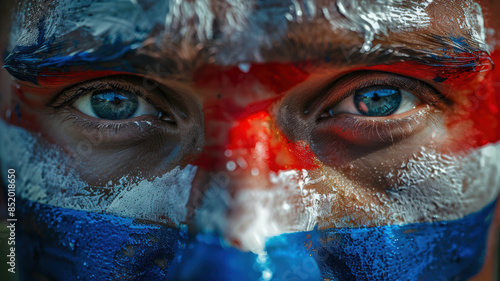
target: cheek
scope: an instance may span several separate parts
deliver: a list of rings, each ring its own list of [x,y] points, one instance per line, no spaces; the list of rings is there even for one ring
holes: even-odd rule
[[[173,168],[167,172],[163,171],[162,176],[147,178],[124,173],[117,180],[111,181],[108,177],[105,184],[96,186],[91,184],[85,176],[88,172],[86,167],[80,165],[74,157],[68,156],[67,152],[22,128],[12,126],[0,121],[0,139],[3,147],[8,149],[1,151],[2,167],[8,167],[16,170],[16,195],[21,199],[63,208],[101,213],[106,213],[131,218],[142,219],[176,226],[185,221],[188,212],[187,205],[193,179],[197,168],[190,165]],[[95,177],[105,177],[105,171],[96,171],[91,168],[96,173]]]
[[[498,170],[500,166],[497,159],[500,155],[500,145],[489,145],[468,153],[444,154],[435,145],[449,136],[431,137],[424,145],[420,142],[412,146],[395,147],[389,151],[373,154],[365,159],[361,159],[339,168],[324,167],[310,175],[319,180],[311,188],[321,195],[317,203],[320,207],[320,214],[317,228],[374,226],[390,224],[406,224],[426,222],[433,222],[437,220],[457,220],[466,215],[480,210],[495,199],[500,191]]]

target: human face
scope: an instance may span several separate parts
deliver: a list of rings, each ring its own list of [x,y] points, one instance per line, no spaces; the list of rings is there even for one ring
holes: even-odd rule
[[[25,220],[20,250],[25,278],[34,274],[62,280],[81,278],[168,278],[172,280],[230,280],[232,275],[253,280],[302,279],[436,279],[469,278],[481,269],[492,209],[499,190],[498,103],[493,62],[497,57],[486,12],[492,13],[492,4],[463,1],[295,1],[69,1],[26,2],[16,14],[4,67],[13,79],[2,85],[2,167],[16,169],[19,212]],[[63,259],[70,266],[56,271]]]

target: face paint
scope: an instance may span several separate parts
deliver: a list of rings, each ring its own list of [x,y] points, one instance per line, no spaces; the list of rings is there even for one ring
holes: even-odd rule
[[[497,93],[493,90],[495,53],[488,53],[481,7],[474,2],[424,1],[234,1],[230,3],[210,1],[59,1],[39,8],[30,0],[18,13],[4,67],[18,80],[7,122],[0,121],[1,165],[18,170],[18,209],[24,219],[19,236],[23,280],[39,276],[58,280],[103,279],[232,280],[254,280],[447,279],[466,280],[481,269],[492,212],[499,189]],[[124,122],[89,118],[72,103],[61,107],[60,95],[77,99],[78,85],[99,84],[97,90],[129,91],[146,100],[169,118],[143,116]],[[418,96],[414,109],[382,120],[359,115],[327,116],[323,114],[366,86],[388,86]]]
[[[75,170],[68,170],[72,165],[69,157],[52,145],[42,142],[36,137],[19,128],[7,125],[2,121],[0,125],[1,138],[6,147],[13,148],[8,153],[2,150],[2,165],[15,167],[19,175],[17,191],[16,195],[20,198],[39,203],[59,207],[92,212],[113,214],[129,218],[145,219],[178,226],[184,221],[187,214],[187,204],[190,192],[190,186],[197,168],[193,166],[188,166],[182,169],[178,167],[166,174],[151,181],[144,179],[135,182],[125,176],[116,182],[109,182],[103,187],[94,187],[83,181]],[[93,147],[86,147],[83,143],[80,149],[82,154]],[[40,157],[39,153],[45,155]]]
[[[241,252],[225,244],[216,236],[200,234],[189,240],[185,231],[113,216],[59,208],[23,200],[21,210],[24,220],[22,229],[31,235],[21,237],[20,242],[27,246],[22,248],[20,255],[24,260],[22,272],[25,278],[31,275],[50,277],[59,280],[72,280],[80,276],[90,276],[101,279],[138,277],[152,279],[183,280],[233,280],[234,276],[241,276],[242,280],[282,280],[286,278],[297,278],[294,280],[321,280],[325,278],[345,280],[354,278],[361,279],[435,278],[465,280],[477,273],[486,249],[485,243],[495,204],[490,204],[482,210],[455,221],[366,228],[338,228],[280,235],[267,240],[265,254],[256,255],[250,252]],[[65,260],[65,267],[60,268],[60,258]]]
[[[221,11],[214,8],[206,1],[172,3],[163,1],[148,3],[118,0],[100,2],[86,1],[60,1],[53,5],[46,5],[43,12],[45,16],[36,21],[31,18],[36,17],[34,1],[26,1],[17,14],[10,42],[10,53],[5,60],[5,66],[13,76],[22,81],[35,82],[42,69],[51,71],[70,67],[111,69],[144,74],[151,71],[151,65],[161,66],[164,75],[188,72],[211,60],[223,65],[236,65],[241,62],[290,61],[306,61],[314,59],[353,64],[357,61],[366,65],[372,58],[382,61],[407,59],[426,59],[433,56],[441,56],[443,45],[453,49],[457,42],[446,38],[436,41],[422,38],[428,49],[413,48],[414,44],[401,34],[405,32],[418,32],[430,27],[430,18],[425,9],[436,4],[431,1],[415,1],[410,7],[400,0],[374,1],[367,6],[355,1],[324,3],[309,0],[302,4],[283,2],[256,3],[236,2],[233,8],[223,6]],[[471,48],[485,49],[481,9],[473,1],[465,1],[460,6],[456,20],[473,35],[468,41]],[[297,22],[312,29],[324,21],[330,24],[322,36],[333,39],[329,44],[312,37],[307,39],[307,48],[300,47],[295,50],[294,35],[304,36],[302,29],[298,29],[292,34],[286,32]],[[401,42],[395,46],[373,46],[373,40],[389,40],[389,33]],[[280,40],[293,49],[272,51],[276,44]],[[215,51],[199,50],[199,44],[214,46]],[[352,41],[363,33],[364,42]],[[349,51],[331,42],[346,45]],[[214,12],[224,13],[219,17],[214,16]],[[218,29],[213,29],[213,23],[217,23]],[[256,40],[254,34],[263,34]],[[345,30],[352,30],[346,37]],[[110,15],[109,10],[118,11]],[[73,17],[65,16],[69,11]],[[361,43],[361,49],[354,48]],[[196,63],[188,66],[193,59]]]

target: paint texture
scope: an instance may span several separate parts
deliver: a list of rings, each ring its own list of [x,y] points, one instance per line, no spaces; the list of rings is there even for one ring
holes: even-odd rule
[[[414,60],[429,61],[436,57],[447,58],[442,50],[456,47],[457,43],[452,37],[459,38],[464,32],[472,35],[467,41],[469,51],[486,50],[481,9],[477,4],[469,0],[462,3],[456,17],[462,29],[458,34],[446,37],[426,31],[434,17],[427,13],[427,7],[442,4],[447,1],[413,1],[409,4],[400,0],[368,1],[348,1],[326,2],[310,0],[306,1],[233,1],[225,6],[207,1],[136,1],[122,0],[92,1],[88,0],[68,1],[59,1],[50,5],[41,5],[35,0],[20,5],[11,33],[9,53],[5,60],[5,68],[17,79],[37,83],[37,76],[52,76],[52,72],[71,67],[87,69],[109,69],[164,76],[176,75],[210,62],[225,65],[236,65],[241,62],[290,61],[304,61],[315,60],[355,64],[366,62],[375,57],[381,60]],[[297,23],[314,30],[317,25],[328,23],[328,30],[318,29],[323,34],[308,34],[307,40],[299,44],[305,35]],[[426,48],[415,48],[413,36],[404,36],[411,31]],[[390,47],[379,42],[394,40]]]
[[[103,187],[93,187],[86,183],[72,167],[71,158],[66,155],[56,146],[42,141],[34,135],[18,127],[6,124],[4,121],[0,121],[0,138],[3,145],[0,149],[2,165],[13,167],[19,174],[16,195],[22,198],[45,204],[78,210],[113,214],[126,217],[152,220],[177,225],[186,220],[187,210],[187,204],[193,178],[197,168],[193,166],[188,166],[183,169],[178,167],[153,180],[140,179],[134,183],[130,178],[125,175],[116,182],[110,182]]]
[[[234,280],[235,275],[249,281],[297,279],[293,280],[320,280],[326,278],[337,280],[367,280],[424,279],[465,280],[477,273],[486,249],[486,237],[495,204],[490,204],[482,210],[455,221],[366,228],[348,228],[317,230],[277,236],[266,241],[266,251],[259,255],[231,248],[216,236],[201,234],[189,239],[184,228],[175,229],[143,221],[67,209],[21,200],[20,214],[24,220],[17,239],[24,245],[18,255],[22,261],[21,280],[31,280],[31,275],[60,280],[77,280],[80,275],[102,280],[136,278],[144,280]]]
[[[498,51],[488,50],[481,6],[471,0],[448,6],[449,0],[303,0],[158,1],[152,0],[69,0],[53,1],[29,0],[18,7],[3,67],[24,87],[13,87],[12,107],[5,112],[6,121],[0,121],[0,166],[16,169],[19,228],[17,236],[22,279],[73,280],[235,280],[253,281],[290,280],[467,280],[481,269],[492,215],[500,189],[499,87],[494,84],[500,77],[492,62],[500,60]],[[174,169],[155,167],[164,174],[147,179],[138,166],[111,181],[99,186],[90,185],[75,163],[75,156],[62,149],[62,143],[79,146],[86,141],[82,135],[71,134],[50,122],[65,115],[49,113],[42,97],[36,101],[40,108],[30,108],[29,97],[56,87],[67,88],[70,84],[117,74],[135,76],[165,84],[165,97],[171,92],[191,97],[204,127],[193,139],[207,142]],[[439,114],[436,122],[424,114],[436,109],[430,102],[412,116],[416,127],[423,124],[427,139],[416,134],[382,148],[362,160],[337,166],[321,163],[310,134],[298,141],[287,136],[276,115],[287,96],[295,96],[302,126],[317,126],[319,121],[306,123],[308,111],[300,93],[311,101],[330,89],[300,87],[314,79],[330,86],[347,75],[372,71],[397,74],[428,83],[432,89],[448,89],[439,97],[455,107]],[[120,157],[118,150],[137,149],[139,141],[128,147],[121,146],[102,157]],[[128,122],[140,131],[150,128],[151,121]],[[359,138],[350,141],[361,148],[367,130],[358,130]],[[164,130],[153,139],[161,146],[169,136]],[[454,22],[442,20],[440,6]],[[220,175],[226,180],[222,186],[213,186]],[[102,130],[104,122],[93,121],[92,126]],[[378,133],[377,123],[373,122],[370,128]],[[79,158],[87,156],[76,147]],[[114,126],[117,136],[121,123]]]

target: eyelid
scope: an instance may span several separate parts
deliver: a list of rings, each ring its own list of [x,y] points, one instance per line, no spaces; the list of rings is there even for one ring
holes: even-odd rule
[[[326,112],[321,115],[320,118],[328,118],[334,115],[345,113],[361,116],[365,118],[387,118],[391,117],[394,118],[399,115],[408,112],[422,104],[420,100],[413,94],[406,90],[400,89],[402,99],[400,104],[397,109],[393,113],[389,115],[375,116],[364,115],[359,112],[355,105],[354,98],[355,94],[351,95],[337,103],[334,107],[326,109],[329,111],[333,111],[332,115]],[[416,100],[420,102],[413,107],[407,110],[406,111],[404,107],[409,103]]]
[[[355,94],[356,90],[371,86],[388,86],[400,88],[409,92],[415,96],[420,102],[434,106],[439,109],[443,109],[444,105],[449,101],[442,94],[426,83],[416,79],[399,75],[394,73],[374,71],[356,71],[338,79],[332,83],[315,99],[308,105],[305,111],[315,115],[317,120],[321,119],[320,116],[327,108],[331,108],[337,105],[345,99]]]
[[[73,86],[68,89],[63,90],[50,104],[52,108],[58,108],[66,106],[71,104],[79,98],[85,95],[104,90],[109,90],[128,91],[133,93],[149,102],[147,95],[142,91],[141,92],[140,87],[133,87],[132,85],[124,83],[119,83],[112,81],[102,81],[102,77],[101,79],[84,82]]]

